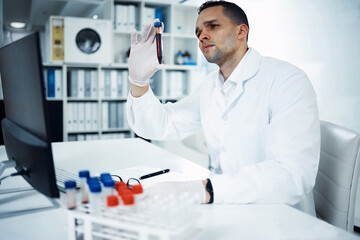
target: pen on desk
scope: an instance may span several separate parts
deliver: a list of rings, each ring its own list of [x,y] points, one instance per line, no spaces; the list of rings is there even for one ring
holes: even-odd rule
[[[166,169],[152,173],[144,175],[140,177],[140,180],[146,179],[152,177],[166,173],[167,173],[171,170],[169,169]]]

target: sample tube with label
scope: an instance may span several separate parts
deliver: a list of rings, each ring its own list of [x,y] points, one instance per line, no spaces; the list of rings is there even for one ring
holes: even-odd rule
[[[156,36],[156,41],[157,53],[157,57],[160,65],[162,62],[162,23],[157,21],[157,22],[154,23],[155,30]]]
[[[72,210],[76,208],[76,182],[73,180],[69,180],[64,183],[66,195],[66,200],[67,208],[70,210]]]
[[[102,184],[103,182],[103,195],[106,201],[107,196],[113,195],[113,189],[115,186],[115,182],[114,180],[110,178],[105,178],[107,179],[103,179]]]
[[[91,212],[92,214],[96,214],[100,213],[102,206],[101,190],[101,186],[100,182],[96,181],[90,181],[88,183],[90,191],[90,200],[89,198]]]
[[[119,199],[117,195],[109,195],[109,197],[108,195],[106,199],[107,207],[111,208],[114,207],[115,207],[119,205]]]
[[[90,176],[90,172],[87,170],[82,170],[84,171],[79,171],[80,184],[81,194],[81,201],[84,205],[85,204],[89,202],[89,189],[87,184],[87,180]]]

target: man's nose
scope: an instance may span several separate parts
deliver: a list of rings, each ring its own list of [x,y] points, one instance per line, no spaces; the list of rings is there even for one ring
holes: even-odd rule
[[[210,39],[209,35],[205,32],[202,32],[199,38],[201,42],[202,41],[205,40],[209,40]]]

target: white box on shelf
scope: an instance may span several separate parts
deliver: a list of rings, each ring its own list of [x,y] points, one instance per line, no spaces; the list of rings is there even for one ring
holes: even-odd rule
[[[110,64],[112,61],[112,48],[112,24],[110,20],[105,20],[99,19],[71,17],[51,16],[46,25],[46,31],[45,35],[46,41],[46,60],[49,62],[84,63]]]

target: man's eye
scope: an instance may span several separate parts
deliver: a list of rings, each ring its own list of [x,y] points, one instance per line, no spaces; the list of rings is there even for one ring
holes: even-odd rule
[[[214,24],[213,24],[209,26],[213,29],[218,27],[220,25]]]

